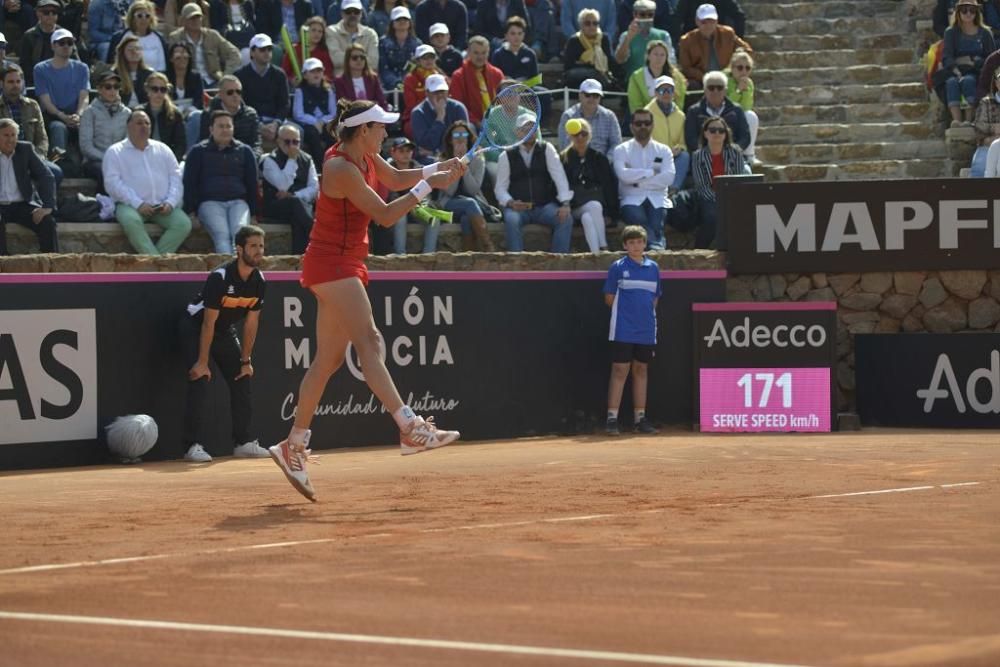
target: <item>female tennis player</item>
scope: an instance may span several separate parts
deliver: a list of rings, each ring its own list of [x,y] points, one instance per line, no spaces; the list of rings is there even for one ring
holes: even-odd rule
[[[370,221],[390,228],[435,188],[444,188],[462,177],[466,166],[457,158],[418,169],[396,170],[378,154],[387,135],[386,124],[396,123],[400,114],[387,112],[371,101],[345,101],[340,113],[340,142],[327,153],[310,241],[302,261],[301,285],[310,289],[317,299],[316,355],[301,382],[294,424],[288,438],[268,450],[291,484],[310,501],[317,500],[306,470],[311,421],[330,376],[344,363],[348,341],[356,348],[367,384],[399,425],[401,453],[407,455],[446,446],[460,437],[458,431],[437,430],[432,418],[423,419],[403,402],[380,354],[379,335],[367,293],[368,273],[364,261],[368,254],[367,229]],[[374,190],[379,181],[391,191],[410,189],[410,194],[386,204]]]

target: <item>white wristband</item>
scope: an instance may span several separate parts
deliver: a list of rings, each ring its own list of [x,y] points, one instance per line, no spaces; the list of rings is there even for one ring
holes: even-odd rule
[[[422,178],[426,179],[427,178],[438,171],[438,164],[440,164],[436,162],[431,164],[427,165],[422,168]]]
[[[431,193],[432,187],[424,180],[420,180],[409,192],[414,195],[419,203],[421,201]]]

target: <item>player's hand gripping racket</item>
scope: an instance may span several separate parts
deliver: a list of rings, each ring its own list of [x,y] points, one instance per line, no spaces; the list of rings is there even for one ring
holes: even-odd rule
[[[517,146],[526,141],[538,131],[540,116],[540,102],[537,94],[531,88],[519,83],[503,89],[496,97],[484,117],[482,129],[475,143],[462,159],[465,164],[469,163],[473,157],[487,150],[497,150],[502,151]]]

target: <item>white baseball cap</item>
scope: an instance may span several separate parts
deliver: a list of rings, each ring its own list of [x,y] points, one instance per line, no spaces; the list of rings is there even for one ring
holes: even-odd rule
[[[433,55],[437,53],[432,45],[423,44],[418,46],[414,53],[414,59],[418,60],[427,55]]]
[[[305,60],[302,66],[302,71],[305,72],[311,71],[315,69],[323,69],[324,67],[323,63],[317,58],[309,58]]]
[[[273,43],[270,37],[267,34],[259,33],[254,35],[249,44],[250,48],[255,48],[260,49],[269,47],[273,47]]]
[[[5,47],[7,43],[7,40],[5,36],[1,31],[0,34],[0,43],[2,43]]]
[[[390,14],[390,21],[392,22],[398,19],[403,18],[408,19],[412,19],[411,14],[408,8],[404,6],[398,6],[393,8]]]
[[[657,78],[654,82],[653,90],[658,90],[661,86],[668,85],[675,88],[675,82],[673,78],[669,76],[664,75]]]
[[[449,86],[444,76],[439,74],[434,74],[427,77],[425,81],[425,87],[428,92],[436,92],[449,90]]]
[[[429,31],[429,36],[432,37],[437,34],[446,34],[450,35],[450,31],[448,27],[445,23],[435,23],[430,26]]]
[[[706,3],[699,6],[696,11],[696,18],[701,21],[708,20],[718,20],[718,15],[716,7],[714,5]]]
[[[537,122],[537,118],[535,114],[531,113],[521,113],[517,118],[515,124],[515,128],[519,129],[529,124],[533,124]]]
[[[363,8],[362,3],[358,0],[342,0],[341,7],[341,11],[352,8],[360,10],[363,12]]]
[[[75,38],[72,32],[64,28],[59,28],[53,32],[50,39],[50,43],[54,44],[59,41],[67,38],[75,40]]]
[[[580,86],[580,92],[588,94],[598,94],[603,97],[604,94],[602,84],[595,79],[585,79]]]
[[[361,113],[342,120],[341,124],[346,127],[354,127],[373,122],[385,124],[392,124],[398,121],[400,114],[385,111],[377,103],[365,111]]]

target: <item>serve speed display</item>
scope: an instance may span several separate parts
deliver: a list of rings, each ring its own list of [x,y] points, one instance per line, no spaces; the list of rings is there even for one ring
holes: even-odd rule
[[[775,431],[830,432],[835,399],[832,371],[835,359],[836,303],[726,303],[694,304],[696,420],[701,432],[762,432]]]

